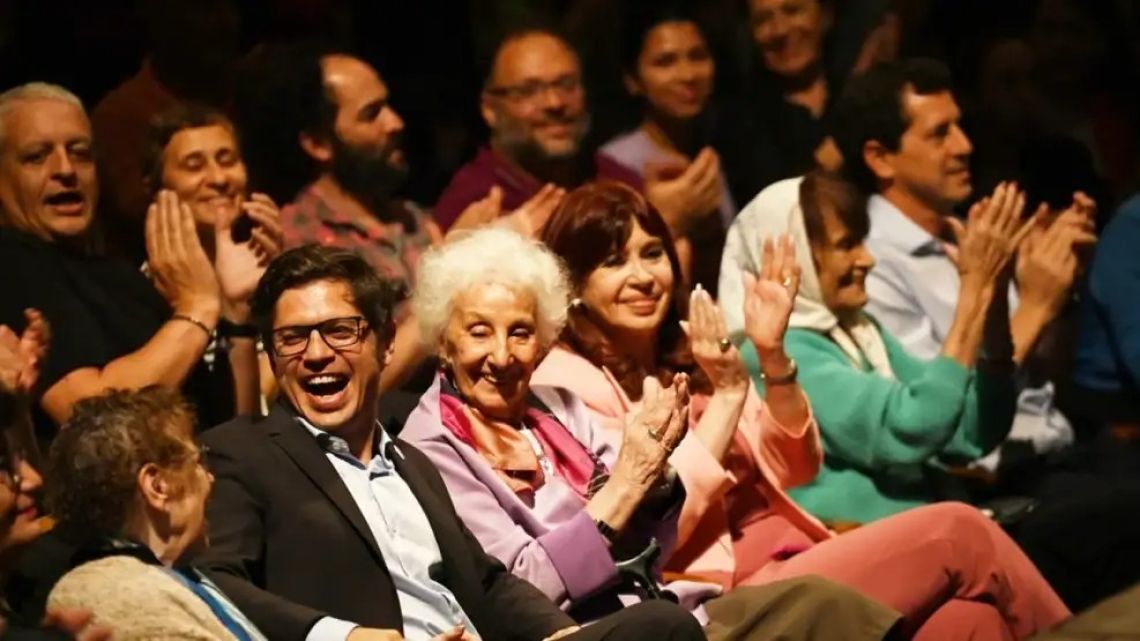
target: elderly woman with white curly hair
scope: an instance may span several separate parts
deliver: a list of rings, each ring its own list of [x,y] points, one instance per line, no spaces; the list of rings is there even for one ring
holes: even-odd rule
[[[646,598],[676,598],[703,622],[710,639],[809,638],[883,639],[898,619],[897,612],[819,577],[805,577],[758,587],[739,588],[722,597],[720,585],[679,580],[662,586],[653,555],[660,550],[667,559],[675,540],[677,514],[686,492],[666,460],[688,428],[688,378],[680,373],[664,388],[654,378],[645,378],[645,400],[639,412],[627,418],[619,451],[606,444],[581,400],[562,388],[530,385],[531,374],[552,346],[566,320],[569,292],[567,277],[558,259],[544,246],[503,228],[487,228],[461,235],[423,256],[413,302],[423,335],[437,349],[442,365],[440,374],[408,420],[400,436],[421,449],[439,469],[461,518],[485,549],[584,623]]]

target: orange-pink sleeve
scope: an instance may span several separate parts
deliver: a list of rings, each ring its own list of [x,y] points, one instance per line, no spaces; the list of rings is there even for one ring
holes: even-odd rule
[[[714,457],[695,434],[691,430],[682,440],[669,459],[686,489],[686,497],[679,520],[677,546],[681,547],[688,539],[710,508],[720,502],[726,492],[738,482],[735,476]]]
[[[742,416],[741,429],[748,430],[752,436],[750,442],[759,444],[759,452],[754,453],[766,464],[780,488],[787,489],[805,484],[816,477],[822,463],[823,454],[819,429],[806,398],[805,403],[809,408],[809,415],[803,424],[794,426],[783,426],[770,412],[767,405],[755,392],[751,392]],[[759,439],[754,438],[758,433]]]

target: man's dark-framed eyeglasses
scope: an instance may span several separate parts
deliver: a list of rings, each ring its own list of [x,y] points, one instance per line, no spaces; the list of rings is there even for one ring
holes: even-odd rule
[[[577,74],[567,74],[550,81],[535,80],[516,85],[488,87],[486,91],[493,96],[502,97],[515,101],[529,101],[550,90],[555,90],[562,96],[569,96],[581,90],[581,77]]]
[[[272,347],[274,354],[280,357],[291,357],[304,353],[308,346],[314,330],[318,332],[326,345],[335,350],[345,349],[360,342],[368,329],[368,323],[362,316],[329,319],[316,324],[286,326],[274,329],[272,333]]]

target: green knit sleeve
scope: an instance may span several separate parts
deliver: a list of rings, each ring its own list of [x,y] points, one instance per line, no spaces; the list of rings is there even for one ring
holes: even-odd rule
[[[809,396],[813,412],[822,432],[827,455],[865,469],[879,469],[886,465],[910,465],[919,464],[944,451],[957,435],[972,378],[969,371],[951,359],[939,358],[925,363],[907,356],[895,342],[888,343],[888,354],[892,363],[899,362],[899,370],[910,370],[918,374],[909,380],[891,380],[873,372],[855,368],[838,346],[825,336],[813,331],[793,329],[787,333],[786,350],[798,363],[800,384]],[[746,348],[746,361],[754,377],[758,379],[759,365],[754,349]]]

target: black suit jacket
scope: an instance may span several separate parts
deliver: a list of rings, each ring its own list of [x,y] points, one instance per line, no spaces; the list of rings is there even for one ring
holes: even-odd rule
[[[352,621],[362,626],[403,630],[402,616],[395,588],[379,549],[362,514],[316,440],[285,406],[278,405],[265,420],[236,419],[204,433],[203,439],[209,448],[208,462],[216,480],[207,509],[210,546],[197,563],[271,640],[302,640],[315,622],[326,615]],[[536,641],[575,623],[532,585],[512,575],[499,561],[486,554],[458,517],[441,477],[426,457],[409,444],[397,441],[399,453],[390,452],[398,474],[405,480],[426,514],[442,554],[442,564],[433,570],[433,577],[451,591],[485,641],[504,640]]]

